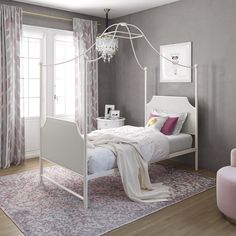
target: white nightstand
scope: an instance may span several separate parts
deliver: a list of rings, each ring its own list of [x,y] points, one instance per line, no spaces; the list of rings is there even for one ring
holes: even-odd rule
[[[124,126],[125,118],[121,117],[120,117],[116,119],[107,119],[104,117],[100,117],[96,118],[97,120],[97,128],[98,130],[103,129],[114,128]]]

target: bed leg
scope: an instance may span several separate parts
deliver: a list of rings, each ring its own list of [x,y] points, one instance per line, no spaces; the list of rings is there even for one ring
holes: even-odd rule
[[[43,167],[43,161],[40,155],[39,160],[39,166],[40,172],[39,170],[40,174],[39,172],[40,176],[40,183],[42,183]]]
[[[195,171],[198,171],[198,150],[196,150],[195,153]]]
[[[83,195],[84,197],[84,201],[83,199],[84,203],[84,208],[87,209],[88,207],[88,181],[86,180],[84,180],[84,187],[83,185],[84,189],[84,193]]]

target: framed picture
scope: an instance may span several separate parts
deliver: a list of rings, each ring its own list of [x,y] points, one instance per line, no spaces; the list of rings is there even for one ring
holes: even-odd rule
[[[105,116],[104,114],[105,118],[110,118],[110,115],[111,111],[115,109],[115,105],[105,105]]]
[[[118,119],[120,116],[120,111],[118,110],[112,110],[110,113],[111,120],[112,119]]]
[[[179,66],[177,63],[182,64],[187,66],[191,66],[191,42],[187,42],[185,43],[181,43],[168,45],[164,45],[160,46],[160,51],[161,55],[162,55],[173,61],[174,62],[167,61],[166,59],[162,58],[160,60],[160,82],[191,82],[191,70],[192,69]]]

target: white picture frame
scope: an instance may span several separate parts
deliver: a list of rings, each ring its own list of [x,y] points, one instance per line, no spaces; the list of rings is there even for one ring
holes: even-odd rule
[[[104,116],[106,119],[110,118],[110,112],[113,110],[115,110],[115,105],[110,105],[106,104],[105,107],[105,112]]]
[[[174,63],[169,61],[164,58],[160,58],[160,82],[192,82],[192,71],[190,68],[182,67]],[[190,66],[192,65],[192,57],[191,53],[192,49],[192,43],[190,42],[186,42],[182,43],[173,44],[165,45],[161,45],[160,48],[160,53],[165,57],[171,60],[183,65]]]
[[[118,110],[111,110],[110,114],[110,118],[113,119],[119,119],[120,115],[120,111]]]

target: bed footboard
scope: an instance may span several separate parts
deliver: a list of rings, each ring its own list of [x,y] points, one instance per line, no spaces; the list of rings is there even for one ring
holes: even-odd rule
[[[47,117],[44,125],[41,129],[41,156],[42,158],[57,164],[61,166],[71,170],[81,175],[85,175],[85,146],[83,137],[78,130],[76,123],[74,122],[52,118]]]

